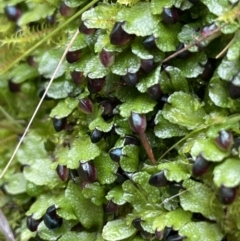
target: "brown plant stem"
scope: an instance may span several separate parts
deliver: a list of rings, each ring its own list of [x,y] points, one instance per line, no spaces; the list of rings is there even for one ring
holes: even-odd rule
[[[222,26],[217,28],[212,31],[211,31],[207,34],[206,34],[202,37],[198,39],[197,38],[195,42],[188,45],[182,49],[178,51],[177,51],[163,60],[162,62],[161,60],[161,64],[166,62],[182,53],[192,47],[199,44],[204,40],[206,40],[211,37],[212,37],[212,35],[220,31],[222,27],[226,26],[226,24],[225,24]]]
[[[157,163],[154,156],[153,152],[148,139],[145,133],[146,132],[139,134],[140,139],[145,150],[150,160],[153,165],[156,165]]]

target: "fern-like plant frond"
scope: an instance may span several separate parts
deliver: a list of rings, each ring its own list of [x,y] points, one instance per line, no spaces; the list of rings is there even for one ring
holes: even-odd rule
[[[16,32],[15,34],[10,37],[5,37],[5,38],[0,40],[0,44],[1,46],[6,45],[10,46],[11,45],[30,43],[30,42],[32,43],[40,39],[48,34],[53,31],[53,27],[46,27],[46,25],[45,24],[37,27],[30,28],[26,26],[23,27],[21,31]]]

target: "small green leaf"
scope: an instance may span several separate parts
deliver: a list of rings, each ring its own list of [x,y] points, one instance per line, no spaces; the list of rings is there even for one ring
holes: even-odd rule
[[[215,105],[224,108],[228,108],[232,107],[236,102],[236,104],[238,103],[237,101],[230,98],[228,90],[228,84],[227,82],[222,80],[218,77],[213,77],[210,82],[208,92],[209,90],[209,96]]]
[[[64,52],[58,49],[51,49],[51,50],[44,52],[40,59],[38,60],[39,64],[38,69],[39,73],[45,77],[50,79],[52,76],[60,60],[63,53]],[[55,79],[63,75],[66,69],[66,62],[63,62],[60,67],[55,77]]]
[[[140,58],[131,52],[129,51],[124,51],[117,56],[116,55],[116,59],[114,63],[111,67],[112,73],[117,75],[121,75],[121,76],[125,75],[129,72],[130,73],[135,73],[139,70],[141,63]]]
[[[185,225],[191,221],[192,213],[187,211],[185,211],[179,208],[173,211],[169,212],[168,213],[164,212],[154,219],[153,224],[153,230],[160,230],[158,231],[164,230],[165,227],[171,227],[175,230],[178,230]]]
[[[11,178],[6,179],[6,183],[4,185],[4,189],[8,194],[15,195],[20,194],[26,192],[26,180],[23,174],[24,173],[16,173],[12,175],[11,174]]]
[[[215,141],[206,138],[204,139],[199,139],[195,141],[192,147],[191,151],[191,155],[195,158],[201,153],[201,154],[205,159],[210,161],[213,162],[220,162],[226,157],[229,155],[229,151],[226,151],[220,150],[214,142]]]
[[[71,8],[75,8],[87,3],[89,1],[85,0],[66,0],[65,3],[65,4]]]
[[[224,235],[220,227],[216,224],[211,224],[208,222],[189,222],[179,230],[179,235],[187,237],[183,240],[188,241],[198,241],[203,239],[203,235],[204,236],[204,240],[209,241],[215,241],[219,240],[220,241],[224,236]]]
[[[30,9],[24,13],[18,21],[18,25],[21,26],[27,25],[28,24],[32,22],[38,21],[45,18],[49,15],[51,15],[54,13],[55,9],[55,8],[52,4],[45,2],[40,3],[42,4],[36,4],[34,8]]]
[[[79,232],[67,232],[62,235],[58,240],[61,241],[77,241],[81,240],[88,241],[96,241],[96,233],[90,233],[83,231]]]
[[[207,60],[206,56],[204,52],[199,52],[195,53],[192,53],[192,55],[188,57],[189,58],[183,60],[179,58],[175,58],[170,61],[172,65],[178,68],[179,68],[183,75],[184,76],[187,78],[194,78],[196,77],[203,72],[204,68],[204,64],[205,64]]]
[[[76,87],[72,81],[65,80],[64,78],[59,78],[59,79],[54,81],[51,85],[47,93],[47,96],[52,98],[55,99],[67,98],[70,95],[76,90]],[[46,83],[45,85],[45,89],[46,87],[48,83]],[[78,90],[77,92],[79,92]]]
[[[221,32],[225,34],[225,35],[229,34],[233,34],[234,33],[238,30],[240,26],[238,22],[236,21],[234,22],[230,22],[221,28]],[[234,17],[234,14],[233,15]]]
[[[69,150],[66,148],[61,151],[57,153],[58,161],[60,164],[67,165],[67,167],[73,169],[77,169],[79,166],[79,161],[82,162],[86,162],[90,160],[92,160],[96,157],[100,155],[100,151],[97,145],[92,143],[89,137],[90,136],[82,136],[77,138],[76,138],[71,145],[71,149]]]
[[[129,117],[131,113],[131,111],[133,111],[140,114],[145,114],[153,110],[153,109],[156,104],[156,102],[150,98],[147,94],[138,94],[136,97],[133,93],[132,95],[129,95],[125,103],[122,104],[119,109],[120,109],[120,115],[123,117]]]
[[[167,162],[159,164],[158,167],[159,170],[165,170],[165,172],[166,178],[170,181],[180,182],[180,181],[188,179],[191,175],[191,174],[189,171],[189,169],[188,164],[184,158],[179,157],[177,161]]]
[[[103,222],[103,211],[101,206],[97,206],[84,197],[82,191],[79,187],[79,186],[70,181],[66,190],[65,193],[66,198],[69,203],[72,207],[78,219],[85,228],[90,228],[94,226],[101,227]]]
[[[186,211],[190,211],[196,213],[200,213],[207,218],[213,220],[217,220],[221,218],[223,214],[223,210],[219,200],[217,198],[214,192],[210,188],[203,184],[189,179],[189,180],[184,180],[183,185],[187,190],[188,191],[182,193],[179,197],[180,197],[180,203],[182,208]]]
[[[115,130],[118,135],[123,137],[124,136],[130,133],[131,133],[131,131],[129,123],[128,118],[121,118],[115,117],[114,120],[115,118],[114,122],[115,120]]]
[[[117,21],[121,22],[126,21],[126,22],[123,26],[123,28],[126,32],[130,34],[134,34],[138,36],[147,36],[152,34],[154,30],[157,26],[160,20],[158,17],[151,14],[150,5],[150,3],[144,2],[139,2],[139,3],[135,5],[130,8],[122,8],[118,13],[117,17]]]
[[[29,216],[33,214],[33,218],[38,219],[40,219],[45,213],[48,207],[53,206],[51,205],[56,205],[59,209],[57,212],[61,211],[63,214],[62,210],[66,210],[67,212],[67,216],[65,215],[62,216],[68,220],[72,219],[72,220],[76,219],[76,217],[73,211],[73,210],[67,201],[65,197],[63,192],[59,194],[43,194],[38,197],[36,201],[32,204],[30,208],[26,213],[27,216]]]
[[[187,81],[180,69],[179,69],[175,67],[169,66],[165,68],[165,70],[161,73],[160,84],[160,85],[164,93],[171,93],[177,91],[189,92],[188,82]]]
[[[141,211],[146,207],[147,203],[147,197],[143,195],[142,191],[137,188],[134,184],[134,183],[129,180],[127,180],[122,184],[122,188],[124,192],[124,199],[132,205],[136,211]]]
[[[141,59],[150,59],[154,58],[154,56],[150,51],[145,48],[144,47],[142,43],[143,42],[142,38],[139,38],[135,39],[135,40],[131,46],[132,50],[132,52],[136,55]]]
[[[164,106],[162,114],[163,114],[163,117],[172,123],[185,127],[190,130],[196,128],[204,123],[204,119],[206,116],[206,114],[203,108],[202,109],[202,104],[195,98],[192,95],[184,93],[180,91],[181,92],[176,92],[171,95],[168,100],[171,103]]]
[[[188,45],[193,43],[197,40],[196,39],[200,37],[198,32],[195,30],[200,27],[201,27],[198,22],[195,23],[185,24],[182,28],[180,33],[178,34],[178,38],[180,42],[186,44],[184,45]],[[195,45],[189,49],[192,52],[198,52],[198,46]]]
[[[10,79],[15,83],[23,83],[24,81],[32,79],[38,76],[39,74],[36,68],[29,66],[29,64],[25,63],[24,63],[17,65],[9,74],[9,79]]]
[[[142,93],[148,92],[147,91],[147,89],[152,86],[159,83],[160,77],[160,72],[161,68],[160,66],[157,68],[149,74],[147,76],[143,76],[140,80],[138,84],[136,86],[138,90]]]
[[[177,36],[180,31],[182,27],[183,26],[179,23],[178,23],[171,25],[165,25],[161,23],[159,23],[157,27],[154,31],[154,36],[156,39],[155,41],[158,48],[163,51],[166,52],[175,51],[177,46],[179,42]]]
[[[40,238],[44,240],[57,240],[70,229],[75,225],[76,225],[76,221],[71,221],[65,222],[65,220],[63,220],[61,227],[55,230],[54,230],[47,228],[43,221],[38,225],[38,227],[37,232]]]
[[[122,148],[122,155],[120,159],[120,165],[123,170],[127,172],[134,172],[138,170],[139,160],[139,147],[132,145],[127,145]]]
[[[191,3],[187,0],[174,0],[174,6],[177,8],[181,8],[179,9],[184,10],[188,9],[192,7],[192,3]]]
[[[72,69],[73,67],[76,71],[83,72],[84,76],[88,76],[91,78],[101,78],[106,76],[109,72],[109,70],[102,65],[99,59],[99,56],[94,54],[87,51],[88,52],[83,53],[82,58],[81,56],[81,61],[78,62],[74,65],[72,65]]]
[[[82,191],[83,196],[88,199],[90,199],[92,203],[98,206],[102,205],[105,200],[105,191],[103,186],[100,186],[100,184],[96,182],[94,183],[87,183]]]
[[[76,39],[73,43],[69,50],[70,51],[75,51],[81,49],[85,49],[83,48],[87,47],[86,35],[82,33],[79,33]],[[76,31],[76,29],[74,28],[68,31],[68,39],[67,43],[68,43],[70,42],[74,35]],[[66,48],[67,46],[67,45],[66,43]]]
[[[111,241],[116,240],[114,241],[122,240],[131,236],[136,233],[136,229],[132,226],[128,226],[125,221],[125,219],[121,218],[123,219],[118,219],[111,221],[108,222],[104,227],[102,233],[103,238],[108,241]]]
[[[240,31],[238,30],[237,30],[234,37],[233,42],[230,46],[227,53],[227,59],[231,61],[238,60],[240,56],[240,43],[239,45],[240,39]]]
[[[100,155],[93,160],[94,164],[97,170],[97,177],[98,181],[102,184],[108,184],[113,183],[116,179],[117,178],[116,173],[118,168],[118,164],[117,163],[112,161],[108,153],[106,153],[102,151]]]
[[[66,99],[59,101],[56,107],[52,109],[50,115],[48,115],[52,118],[54,117],[58,118],[62,118],[67,116],[78,106],[78,102],[80,102],[76,99],[70,98],[66,98]]]
[[[26,191],[28,195],[35,197],[40,195],[46,192],[46,189],[49,189],[45,186],[39,186],[32,182],[27,181],[26,184]]]
[[[106,29],[111,30],[115,22],[115,19],[117,15],[119,9],[118,8],[115,4],[102,3],[97,6],[89,10],[84,12],[82,15],[82,21],[84,21],[84,24],[89,28]]]
[[[127,200],[125,200],[124,193],[124,192],[121,186],[116,186],[110,190],[106,196],[107,200],[111,200],[115,203],[119,205],[121,205],[125,204]]]
[[[152,14],[158,14],[162,13],[163,8],[168,8],[172,7],[173,3],[174,5],[174,0],[160,0],[162,1],[156,0],[152,0],[151,3],[151,10]]]
[[[218,16],[219,16],[226,12],[226,11],[231,9],[231,4],[227,1],[229,0],[202,0],[202,3],[206,5],[207,6],[209,11]]]
[[[235,60],[228,60],[228,59],[226,56],[221,62],[217,69],[217,72],[220,78],[227,81],[230,81],[235,74],[238,73],[239,69],[240,61],[239,59]]]
[[[149,203],[153,204],[156,203],[160,203],[160,193],[159,189],[152,186],[148,184],[148,182],[150,178],[151,175],[146,172],[138,172],[133,175],[132,179],[134,182],[135,183],[139,185],[139,188],[140,186],[142,190],[142,194],[143,192],[147,198]]]
[[[182,136],[187,134],[188,132],[186,128],[170,122],[162,116],[162,111],[159,111],[156,116],[155,119],[155,123],[154,132],[157,137],[162,139],[169,138],[176,136]]]
[[[105,132],[109,132],[112,128],[114,123],[112,122],[107,122],[101,117],[103,116],[98,116],[97,118],[92,121],[89,125],[89,129],[92,130],[94,130],[96,128],[101,131]]]
[[[45,149],[43,137],[42,137],[35,133],[31,132],[29,132],[25,139],[23,144],[19,149],[17,155],[18,161],[22,164],[26,164],[30,165],[34,164],[37,159],[43,159],[48,158],[48,155]]]
[[[110,39],[108,34],[102,34],[100,35],[99,35],[97,40],[94,46],[94,48],[95,52],[99,53],[101,52],[103,48],[108,51],[112,52],[114,51],[118,52],[122,52],[123,50],[123,49],[116,45],[112,45],[110,42]]]
[[[227,158],[224,162],[220,164],[215,167],[213,172],[214,178],[214,182],[219,188],[222,184],[223,185],[230,188],[238,186],[240,182],[240,174],[239,176],[240,170],[240,163],[239,159],[235,158]]]
[[[26,166],[24,169],[24,175],[26,179],[27,180],[41,186],[41,185],[45,185],[52,189],[57,186],[62,185],[62,184],[60,180],[57,176],[56,171],[51,169],[52,162],[50,159],[44,158],[46,159],[40,158],[34,160],[35,162],[29,166]],[[44,175],[41,174],[44,173]]]

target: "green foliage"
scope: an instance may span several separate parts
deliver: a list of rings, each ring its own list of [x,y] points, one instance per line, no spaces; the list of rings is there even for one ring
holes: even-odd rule
[[[67,6],[76,10],[76,14],[72,16],[62,16],[59,11],[62,1],[38,0],[12,0],[0,4],[0,74],[0,152],[1,156],[0,171],[4,169],[37,104],[54,72],[67,46],[70,52],[80,50],[80,58],[70,64],[64,58],[32,125],[18,151],[14,160],[1,180],[0,205],[16,235],[17,240],[26,241],[34,239],[37,235],[44,240],[67,240],[106,241],[119,240],[130,241],[157,240],[156,233],[165,234],[168,227],[188,241],[208,240],[212,241],[225,240],[238,241],[240,236],[240,225],[237,213],[240,206],[239,190],[240,154],[239,143],[240,125],[239,61],[239,21],[240,3],[233,5],[233,1],[201,0],[193,4],[187,0],[132,0],[104,1],[68,0],[64,1]],[[57,214],[63,221],[61,227],[54,230],[48,229],[42,220],[48,208],[55,204]],[[116,22],[121,22],[123,31],[134,36],[121,45],[112,44],[113,29]],[[219,190],[221,186],[238,190],[233,202],[227,206],[221,203]],[[209,167],[203,175],[194,176],[192,169],[199,154],[209,162]],[[132,111],[142,115],[146,120],[146,132],[138,134],[132,131],[143,119],[129,121]],[[9,20],[4,11],[7,4],[17,6],[22,14],[16,22]],[[41,220],[36,232],[30,232],[26,225],[26,218],[31,216]],[[169,24],[164,15],[166,8],[176,9],[177,23]],[[79,33],[72,45],[68,46],[81,22],[91,30],[89,34]],[[103,49],[114,54],[114,61],[107,66],[104,62]],[[126,74],[138,74],[137,84],[132,86],[126,81]],[[229,143],[225,136],[218,136],[223,129],[229,131],[233,137]],[[180,43],[184,44],[188,56],[176,51]],[[219,28],[207,31],[202,29],[214,22]],[[154,183],[155,178],[160,172],[163,183]],[[153,39],[152,46],[144,42],[150,35]],[[134,226],[137,219],[142,227],[138,231]],[[83,98],[87,101],[85,106],[80,102]],[[97,129],[99,136],[93,136]],[[50,16],[54,22],[48,22]],[[74,74],[81,79],[74,79]],[[103,77],[105,81],[101,87]]]

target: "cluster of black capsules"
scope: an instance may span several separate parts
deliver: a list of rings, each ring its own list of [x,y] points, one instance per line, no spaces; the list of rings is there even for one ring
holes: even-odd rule
[[[82,183],[97,181],[97,173],[96,169],[91,161],[85,163],[81,163],[77,170],[70,170],[65,166],[59,164],[56,171],[59,177],[62,181],[66,181],[70,178],[74,180],[81,179]],[[39,223],[43,220],[46,226],[50,229],[54,229],[59,228],[62,224],[62,218],[57,215],[57,207],[54,205],[48,208],[42,219],[36,220],[30,215],[27,219],[27,227],[32,231],[36,231]],[[86,84],[90,94],[95,94],[100,92],[103,88],[105,84],[105,78],[97,78],[93,79],[88,76],[84,77],[83,73],[75,70],[71,74],[72,79],[76,85],[82,84],[86,80]],[[123,84],[132,87],[136,85],[143,74],[149,74],[157,65],[153,59],[141,59],[141,71],[134,73],[128,73],[122,77]],[[126,33],[123,28],[124,22],[116,22],[110,34],[110,40],[111,44],[120,46],[132,41],[136,36]],[[150,177],[149,184],[158,187],[169,185],[174,192],[178,192],[182,187],[181,183],[168,182],[163,170],[162,171]],[[146,116],[132,112],[130,119],[130,126],[133,132],[140,135],[146,131]],[[165,8],[162,13],[163,22],[167,24],[172,24],[181,21],[181,10],[174,8]],[[107,119],[113,115],[114,108],[119,104],[119,100],[108,98],[100,98],[99,105],[103,107],[103,117]],[[205,160],[200,154],[195,161],[192,172],[194,176],[202,176],[207,170],[211,163],[209,160]],[[236,196],[236,188],[229,188],[222,186],[219,190],[219,197],[224,204],[229,204],[233,202]],[[151,98],[158,101],[160,105],[167,102],[167,95],[163,95],[160,85],[156,84],[148,88],[148,93]],[[156,237],[169,241],[181,241],[184,237],[179,236],[177,232],[171,229],[167,228],[162,232],[156,232]],[[114,62],[117,57],[116,53],[103,49],[99,54],[100,62],[106,67],[110,67]],[[206,64],[203,72],[200,77],[207,82],[212,77],[216,64],[213,59],[209,59]],[[84,98],[79,100],[79,106],[80,110],[87,114],[93,113],[93,101],[89,98]],[[238,75],[236,75],[229,84],[229,88],[230,98],[240,98],[240,87],[237,86]],[[17,7],[9,6],[4,10],[10,21],[17,21],[21,15],[21,11]],[[53,124],[56,131],[58,132],[65,129],[67,124],[67,118],[58,119],[53,117]],[[66,59],[69,63],[76,63],[81,57],[81,50],[67,52]],[[146,37],[143,41],[143,46],[147,49],[152,49],[157,48],[154,35]],[[109,154],[113,161],[119,162],[122,154],[122,148],[116,148],[110,149]],[[92,143],[97,143],[104,137],[104,133],[98,129],[94,129],[90,136]],[[63,3],[59,10],[62,15],[68,17],[75,13],[75,9],[71,9]],[[124,145],[130,144],[140,146],[140,141],[134,136],[129,135],[125,137]],[[82,22],[79,28],[80,32],[88,35],[94,33],[97,29],[90,29]],[[119,167],[116,182],[121,183],[128,178],[128,174],[123,172]],[[118,206],[109,200],[106,209],[108,213],[113,213],[117,211]],[[9,81],[9,89],[13,92],[17,92],[21,90],[19,85]],[[133,221],[133,226],[143,233],[141,225],[142,220],[138,219]],[[192,54],[187,50],[177,56],[180,58],[187,58]],[[220,133],[219,137],[216,141],[217,144],[227,142],[220,136],[226,136]],[[212,26],[202,29],[202,34],[212,30]],[[177,52],[185,46],[181,43],[176,48]],[[199,0],[188,0],[193,3],[197,3]],[[35,64],[33,60],[29,59],[30,64]],[[161,70],[164,71],[164,65]]]
[[[238,149],[239,145],[239,141],[238,137],[234,142],[233,134],[229,131],[224,130],[220,131],[218,136],[216,137],[215,142],[218,147],[219,148],[224,151],[228,151],[232,149],[232,153],[233,155],[237,148]],[[205,174],[208,170],[211,165],[211,160],[206,160],[200,153],[196,158],[194,163],[193,165],[192,172],[195,177],[199,177]],[[237,188],[239,187],[227,187],[223,185],[222,184],[218,191],[218,196],[221,202],[226,205],[230,204],[235,200],[237,193]]]
[[[234,156],[234,152],[238,153],[238,148],[240,144],[239,139],[239,138],[234,139],[231,132],[230,131],[222,130],[216,138],[215,141],[216,145],[222,150],[226,151],[227,150],[232,150],[232,153]],[[156,187],[163,187],[169,185],[170,191],[174,191],[173,194],[178,193],[179,190],[184,188],[181,183],[169,182],[166,177],[165,173],[165,169],[151,176],[149,180],[149,184]],[[210,166],[212,165],[211,160],[207,160],[203,157],[201,153],[195,158],[192,168],[192,172],[193,178],[201,177],[202,176],[208,171]],[[222,203],[226,205],[230,204],[235,200],[237,193],[237,191],[238,187],[227,187],[223,185],[222,184],[218,191],[218,196],[221,202]]]
[[[141,223],[142,223],[145,221],[140,219],[142,218],[135,218],[132,222],[132,224],[141,234],[145,239],[151,240],[154,238],[159,239],[157,240],[170,241],[183,241],[185,238],[185,236],[180,236],[177,231],[170,227],[165,227],[164,230],[160,231],[156,230],[154,235],[145,231],[142,226]]]
[[[63,220],[57,213],[57,208],[55,205],[51,205],[53,206],[48,207],[45,214],[41,218],[37,219],[34,218],[33,215],[27,217],[27,221],[26,221],[28,229],[32,232],[38,231],[37,230],[37,229],[40,223],[43,221],[47,228],[48,228],[51,230],[55,230],[61,227],[63,222]]]

